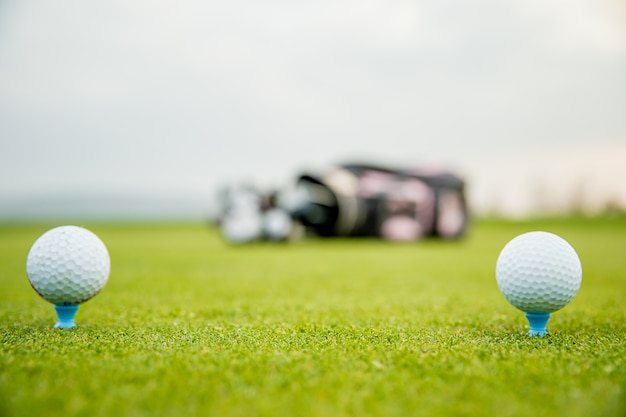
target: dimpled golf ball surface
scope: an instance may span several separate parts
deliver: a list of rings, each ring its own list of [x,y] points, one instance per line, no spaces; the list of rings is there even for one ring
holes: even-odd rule
[[[98,294],[107,282],[110,271],[110,258],[105,245],[95,234],[88,230],[77,226],[62,226],[50,230],[39,237],[32,246],[27,257],[26,267],[28,278],[33,288],[43,299],[54,304],[70,305],[83,303]]]
[[[503,249],[498,258],[496,266],[496,276],[498,287],[508,301],[516,308],[525,312],[541,312],[550,313],[561,309],[571,301],[579,290],[582,280],[582,267],[579,257],[571,245],[559,236],[551,233],[538,231],[526,233],[518,236],[509,242]]]

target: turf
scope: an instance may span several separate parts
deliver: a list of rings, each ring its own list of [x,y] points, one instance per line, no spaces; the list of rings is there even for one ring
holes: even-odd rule
[[[54,310],[29,287],[24,268],[27,252],[37,236],[56,224],[6,224],[0,227],[0,416],[382,416],[490,416],[626,416],[626,221],[624,217],[595,219],[568,219],[525,222],[477,221],[466,238],[458,242],[425,241],[399,245],[375,240],[308,240],[290,245],[262,244],[234,247],[224,244],[216,231],[202,224],[82,224],[97,233],[108,246],[112,260],[112,274],[103,292],[78,310],[77,330],[53,330]],[[548,230],[561,235],[577,249],[583,264],[583,286],[571,304],[551,317],[546,338],[528,338],[525,316],[508,304],[498,290],[493,272],[499,251],[510,238],[528,230]]]

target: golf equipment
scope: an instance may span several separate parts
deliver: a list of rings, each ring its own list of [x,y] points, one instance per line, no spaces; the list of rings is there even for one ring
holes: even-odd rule
[[[286,203],[285,207],[295,219],[316,235],[323,236],[375,236],[390,240],[414,241],[428,237],[438,237],[446,239],[456,239],[463,235],[468,225],[468,210],[465,200],[465,184],[461,178],[444,170],[401,169],[367,164],[343,164],[326,171],[299,174],[294,192],[283,197]]]
[[[229,243],[236,244],[241,244],[257,240],[261,238],[263,233],[263,224],[261,214],[257,209],[246,208],[240,209],[230,212],[222,219],[221,230],[223,236]]]
[[[263,226],[264,234],[269,240],[278,241],[286,240],[288,238],[292,228],[292,220],[290,215],[286,211],[279,208],[272,208],[263,213]]]
[[[579,290],[582,280],[582,268],[580,260],[576,252],[570,244],[562,238],[552,233],[540,231],[534,231],[517,236],[505,245],[497,259],[496,268],[496,278],[498,287],[506,299],[515,307],[525,313],[530,325],[530,336],[544,336],[546,332],[546,325],[551,313],[563,308],[572,300]]]
[[[55,328],[69,328],[76,327],[74,316],[80,304],[89,300],[99,293],[107,282],[110,272],[110,259],[106,246],[93,232],[81,227],[68,225],[54,228],[46,232],[37,239],[31,247],[26,259],[26,272],[31,285],[36,292],[45,300],[55,305],[58,318]]]

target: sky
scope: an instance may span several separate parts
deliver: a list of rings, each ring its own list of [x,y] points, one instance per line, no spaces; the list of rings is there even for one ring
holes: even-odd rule
[[[588,148],[625,149],[626,137],[626,4],[620,0],[375,0],[265,1],[178,1],[108,0],[97,2],[62,0],[57,2],[5,0],[0,3],[0,200],[0,211],[11,204],[54,195],[88,196],[107,195],[207,198],[220,183],[244,180],[264,186],[280,186],[302,170],[349,160],[364,160],[406,165],[436,162],[467,173],[477,182],[502,175],[495,171],[494,161],[524,160],[519,166],[532,166],[550,156]]]

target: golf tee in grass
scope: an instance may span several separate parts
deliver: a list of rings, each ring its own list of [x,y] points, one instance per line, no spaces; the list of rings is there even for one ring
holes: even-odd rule
[[[551,314],[538,312],[537,313],[531,312],[527,312],[526,317],[530,325],[529,336],[537,336],[544,337],[547,333],[546,326],[547,328],[547,323],[550,318]]]
[[[75,304],[73,305],[55,305],[55,310],[57,314],[58,319],[54,326],[54,328],[66,329],[75,328],[77,327],[74,320],[77,311],[80,305]]]

